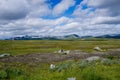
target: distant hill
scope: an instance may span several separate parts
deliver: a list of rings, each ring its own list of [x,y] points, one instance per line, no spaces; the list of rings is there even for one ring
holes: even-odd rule
[[[83,36],[80,38],[95,38],[92,36]]]
[[[97,36],[94,38],[111,38],[120,39],[120,34],[109,34],[105,35]]]

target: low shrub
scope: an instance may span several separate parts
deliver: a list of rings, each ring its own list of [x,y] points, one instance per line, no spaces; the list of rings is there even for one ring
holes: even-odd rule
[[[6,71],[4,70],[0,70],[0,79],[6,79],[8,75]]]

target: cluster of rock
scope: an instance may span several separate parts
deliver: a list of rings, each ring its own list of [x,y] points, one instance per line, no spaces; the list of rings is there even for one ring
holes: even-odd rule
[[[103,50],[99,47],[97,46],[93,48],[95,49],[94,50],[98,51],[102,51]]]
[[[72,78],[66,78],[69,80],[76,80],[76,78],[74,77],[70,77]]]
[[[64,50],[60,49],[57,53],[62,54],[69,54],[70,52],[70,50]]]
[[[0,58],[2,58],[12,56],[8,53],[2,53],[4,54],[0,54]]]
[[[91,61],[101,60],[104,59],[98,56],[92,56],[87,58],[84,60]]]
[[[66,55],[71,53],[76,54],[86,54],[86,52],[78,50],[71,51],[69,50],[65,50],[61,49],[57,51],[54,52],[57,53],[62,54],[66,54]],[[103,51],[100,47],[97,46],[93,48],[95,50],[100,52]]]
[[[51,64],[50,67],[51,70],[55,69],[57,67],[53,64]]]
[[[71,50],[73,51],[69,50],[64,50],[60,49],[60,50],[54,52],[56,53],[64,55],[73,54],[86,54],[86,52],[79,50]]]

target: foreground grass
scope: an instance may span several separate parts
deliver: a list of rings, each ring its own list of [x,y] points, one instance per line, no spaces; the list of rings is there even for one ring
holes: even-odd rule
[[[52,52],[52,53],[57,50],[61,49],[70,50],[82,50],[87,52],[91,52],[95,51],[92,49],[96,46],[98,46],[105,50],[109,49],[120,48],[120,41],[119,39],[115,40],[117,39],[109,39],[111,40],[105,39],[95,39],[91,40],[93,39],[89,39],[87,40],[27,40],[29,41],[23,40],[19,41],[18,39],[18,41],[14,41],[6,40],[0,41],[0,51],[1,55],[3,53],[10,53],[12,55],[18,55],[32,53],[47,53]]]
[[[6,79],[11,80],[67,80],[67,78],[75,77],[76,79],[77,80],[119,80],[120,78],[120,63],[118,61],[114,60],[110,60],[110,64],[109,62],[102,63],[98,61],[97,61],[90,63],[87,62],[83,64],[81,61],[68,61],[60,63],[55,63],[58,68],[51,70],[50,70],[49,66],[50,64],[35,65],[28,65],[17,63],[18,64],[14,63],[7,65],[9,64],[5,65],[5,63],[4,66],[7,66],[5,67],[1,67],[2,70],[0,70],[0,80],[8,80]],[[1,66],[3,66],[3,65],[2,63]]]

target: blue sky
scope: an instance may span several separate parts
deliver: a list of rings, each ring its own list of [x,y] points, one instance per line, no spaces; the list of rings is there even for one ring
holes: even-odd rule
[[[58,35],[77,34],[81,36],[92,35],[94,36],[108,34],[119,34],[120,32],[120,0],[0,0],[0,39],[17,36],[30,35],[56,36]]]

